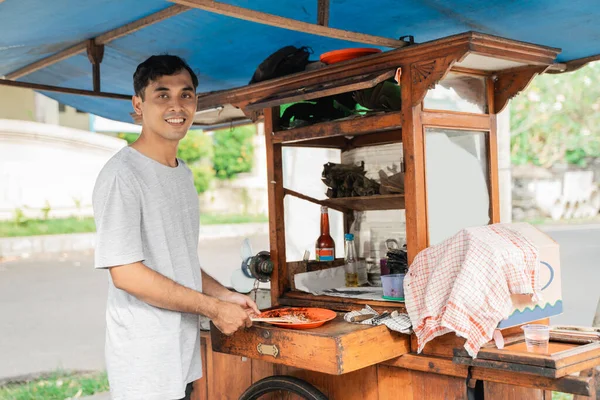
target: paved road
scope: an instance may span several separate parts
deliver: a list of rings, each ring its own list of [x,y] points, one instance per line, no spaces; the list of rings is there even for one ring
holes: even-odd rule
[[[92,251],[60,255],[50,255],[0,263],[0,379],[27,374],[54,370],[58,368],[86,370],[104,369],[104,315],[107,287],[107,272],[94,270]],[[201,261],[215,278],[227,284],[232,269],[240,265],[239,250],[242,238],[204,241],[200,246]],[[255,252],[268,249],[268,236],[263,235],[250,238]]]
[[[93,270],[93,257],[89,252],[69,254],[60,257],[52,256],[39,257],[0,264],[0,379],[25,374],[53,370],[59,367],[70,369],[102,369],[104,365],[103,352],[104,330],[104,311],[106,296],[106,273]],[[600,225],[591,227],[552,228],[547,231],[561,246],[563,289],[565,313],[554,319],[553,323],[590,325],[600,293]],[[242,239],[227,239],[203,242],[200,249],[201,261],[219,280],[226,282],[231,270],[239,265],[239,247]],[[268,249],[268,239],[265,235],[251,238],[255,251]]]

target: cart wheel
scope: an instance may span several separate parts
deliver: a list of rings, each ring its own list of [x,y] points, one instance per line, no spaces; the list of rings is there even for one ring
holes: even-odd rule
[[[239,400],[258,400],[262,395],[279,391],[296,394],[307,400],[328,400],[325,395],[312,385],[307,382],[297,378],[289,376],[270,376],[259,381],[250,386],[240,397]]]

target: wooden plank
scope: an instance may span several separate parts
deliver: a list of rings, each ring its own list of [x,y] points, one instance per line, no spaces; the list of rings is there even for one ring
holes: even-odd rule
[[[566,393],[579,394],[585,396],[589,396],[591,392],[591,387],[590,378],[585,378],[573,376],[566,376],[558,379],[541,377],[532,375],[503,371],[489,369],[477,367],[472,367],[472,379],[492,382],[507,383],[519,386],[537,388],[545,390],[552,390]]]
[[[379,364],[377,367],[377,383],[379,398],[379,400],[413,400],[412,372],[408,370],[390,367],[388,366]]]
[[[402,99],[403,150],[405,166],[405,198],[406,220],[406,235],[409,266],[414,258],[419,252],[427,247],[428,235],[425,171],[424,134],[421,122],[421,106],[412,107],[413,97],[413,81],[408,68],[402,68],[401,85],[403,89],[401,93]]]
[[[336,198],[332,198],[322,201],[324,203],[332,208],[344,208],[357,211],[380,210],[396,210],[405,208],[405,194],[390,194],[388,195],[379,195],[360,197]]]
[[[509,363],[517,365],[527,365],[544,367],[558,370],[576,364],[590,360],[600,364],[600,342],[580,345],[560,342],[549,342],[549,354],[539,354],[528,352],[523,338],[520,342],[514,343],[507,346],[503,350],[492,348],[482,348],[478,354],[478,360],[489,360]],[[455,349],[454,354],[459,357],[467,357],[466,352],[462,349]]]
[[[274,125],[278,125],[279,107],[264,109],[264,125],[266,145],[267,176],[268,182],[269,226],[270,250],[271,258],[274,265],[274,270],[271,279],[271,302],[272,306],[277,306],[279,296],[287,290],[290,286],[286,269],[286,253],[285,234],[284,211],[284,201],[282,147],[281,144],[274,143],[272,134]]]
[[[212,352],[212,364],[210,367],[212,372],[208,378],[209,382],[208,395],[208,399],[237,400],[240,396],[252,383],[250,360],[243,360],[242,357],[214,352]]]
[[[355,136],[346,140],[346,146],[341,151],[346,151],[362,147],[380,145],[384,145],[402,142],[402,129],[395,129],[389,131],[377,132],[363,135]]]
[[[361,309],[365,305],[369,305],[378,312],[386,310],[396,310],[405,313],[406,309],[404,302],[379,301],[373,300],[368,300],[328,296],[316,296],[309,293],[297,291],[289,291],[279,298],[280,305],[304,307],[316,307],[333,309],[339,311],[348,311]]]
[[[208,351],[212,352],[212,348],[208,349],[210,345],[210,336],[208,332],[202,331],[201,334],[201,340],[200,347],[201,345],[202,373],[202,378],[196,380],[193,384],[193,389],[192,396],[191,400],[208,400],[208,381],[207,377],[210,372],[207,365],[207,353]]]
[[[401,112],[389,112],[373,115],[369,115],[362,117],[357,117],[320,123],[304,127],[274,132],[273,143],[293,143],[305,141],[311,139],[344,136],[356,136],[385,130],[400,129],[402,124]]]
[[[544,390],[536,389],[506,384],[491,382],[484,382],[484,397],[490,399],[515,400],[520,400],[524,399],[531,400],[545,400]]]
[[[145,17],[99,35],[96,39],[96,43],[101,44],[106,44],[123,37],[149,26],[185,12],[190,9],[187,7],[175,4],[162,10]]]
[[[329,20],[330,7],[329,0],[318,0],[317,5],[317,24],[320,25],[324,26],[328,26]]]
[[[284,195],[288,195],[317,204],[324,206],[326,206],[341,212],[346,212],[351,211],[351,208],[346,207],[343,205],[338,204],[334,202],[329,201],[329,199],[325,200],[319,200],[292,190],[290,189],[284,188]]]
[[[490,199],[490,210],[489,208],[490,224],[500,223],[500,208],[499,177],[498,149],[497,128],[497,115],[491,111],[489,118],[490,129],[487,136],[487,146],[488,172],[488,179]],[[495,110],[494,103],[494,82],[492,78],[488,76],[486,83],[488,110]]]
[[[338,376],[331,376],[326,378],[328,389],[329,399],[345,399],[368,400],[379,400],[378,389],[376,384],[378,377],[378,367],[371,366],[357,371],[351,372]]]
[[[467,395],[465,379],[416,371],[412,371],[412,387],[414,399],[441,400],[444,399],[466,399]]]
[[[554,378],[559,377],[557,370],[552,368],[526,364],[518,364],[506,362],[481,359],[473,359],[469,357],[462,357],[456,356],[452,359],[454,363],[475,367],[474,366],[485,368],[494,369],[516,373],[530,374],[543,377]]]
[[[406,46],[406,42],[388,38],[343,30],[300,21],[296,20],[232,5],[211,0],[169,0],[175,3],[230,17],[285,29],[342,40],[379,46],[394,48],[400,48]]]
[[[408,353],[394,359],[381,363],[391,367],[402,368],[419,371],[464,378],[468,377],[468,367],[464,365],[460,365],[453,363],[451,359],[443,357],[420,355],[413,353]]]
[[[396,70],[382,72],[340,78],[327,82],[321,83],[316,85],[303,87],[289,92],[284,92],[268,98],[259,100],[250,104],[245,107],[245,111],[255,111],[270,107],[291,103],[310,100],[358,90],[371,88],[384,81],[394,76]]]
[[[422,350],[422,354],[427,355],[450,358],[454,357],[454,349],[463,349],[466,340],[457,336],[454,332],[437,337],[428,342]],[[416,335],[412,335],[411,339],[412,341],[412,349],[416,352],[418,348],[418,344]]]
[[[351,150],[357,148],[369,146],[374,146],[398,143],[402,142],[402,129],[395,129],[393,130],[370,133],[354,136],[352,137],[340,136],[310,139],[297,142],[283,144],[287,147],[306,147],[329,148],[341,149],[342,152]]]
[[[62,93],[80,95],[93,97],[114,99],[131,101],[132,97],[131,95],[103,92],[98,92],[87,90],[68,88],[48,85],[8,80],[6,79],[0,79],[0,85],[31,89],[36,90]]]
[[[188,10],[188,8],[180,5],[174,5],[165,9],[138,20],[102,34],[95,38],[96,45],[102,45],[132,33],[150,25],[179,14]],[[11,80],[15,80],[24,76],[53,64],[57,63],[74,55],[84,52],[87,48],[87,39],[68,48],[50,56],[18,69],[6,75],[6,79]]]
[[[439,127],[451,129],[471,130],[482,131],[489,131],[491,128],[490,116],[486,114],[477,114],[463,113],[448,111],[443,111],[425,110],[421,116],[421,122],[423,126],[434,127]]]
[[[307,330],[298,330],[276,327],[261,323],[256,323],[250,328],[238,331],[233,335],[227,337],[215,328],[211,329],[211,337],[214,351],[257,359],[273,363],[286,365],[334,375],[339,375],[358,370],[401,355],[410,350],[409,337],[389,330],[385,325],[375,326],[347,323],[341,315],[320,327]]]
[[[5,75],[6,80],[15,80],[36,71],[69,58],[77,54],[84,52],[87,48],[87,41],[82,41],[46,58],[27,65]]]

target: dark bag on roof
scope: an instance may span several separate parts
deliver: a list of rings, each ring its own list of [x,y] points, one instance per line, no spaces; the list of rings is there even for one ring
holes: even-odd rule
[[[309,62],[308,58],[312,52],[310,48],[304,47],[286,46],[273,53],[259,65],[249,83],[251,84],[303,71]]]

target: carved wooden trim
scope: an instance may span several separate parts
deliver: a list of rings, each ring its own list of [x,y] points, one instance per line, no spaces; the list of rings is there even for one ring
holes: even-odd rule
[[[431,89],[444,77],[451,67],[460,57],[459,55],[450,55],[443,58],[438,58],[410,64],[410,70],[412,85],[413,96],[412,97],[412,106],[414,107],[422,102],[428,90]]]
[[[509,100],[516,96],[520,92],[526,88],[536,75],[544,72],[549,67],[545,66],[535,66],[533,67],[526,67],[519,69],[497,74],[494,80],[494,102],[493,113],[496,114],[500,113],[507,105]]]

